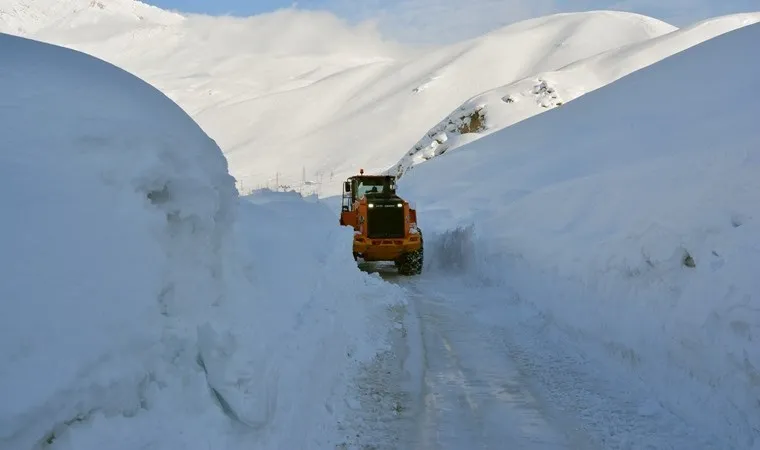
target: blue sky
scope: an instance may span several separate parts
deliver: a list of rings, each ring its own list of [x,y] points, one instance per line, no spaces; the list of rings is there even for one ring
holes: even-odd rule
[[[368,19],[376,20],[381,31],[393,38],[403,41],[442,43],[478,35],[492,29],[516,21],[536,16],[558,12],[597,9],[611,9],[637,12],[656,17],[678,26],[682,26],[709,17],[737,12],[760,11],[760,0],[297,0],[142,0],[160,7],[188,12],[212,14],[252,15],[292,6],[304,9],[327,9],[352,22]]]

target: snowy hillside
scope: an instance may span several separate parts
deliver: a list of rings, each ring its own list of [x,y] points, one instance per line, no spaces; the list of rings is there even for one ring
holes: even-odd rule
[[[653,396],[641,405],[640,415],[660,417],[667,411],[691,423],[697,436],[711,436],[717,448],[757,449],[760,444],[760,348],[756,343],[760,330],[760,225],[757,208],[760,189],[760,103],[748,98],[760,78],[760,61],[746,57],[755,53],[760,37],[760,25],[756,24],[719,36],[641,70],[563,106],[521,122],[415,167],[399,182],[402,194],[417,201],[419,221],[430,242],[428,277],[469,269],[471,286],[498,286],[499,293],[473,313],[491,322],[507,322],[523,316],[528,327],[540,328],[540,335],[580,347],[589,368],[611,357],[642,380]],[[587,398],[572,399],[579,409]],[[482,298],[475,290],[467,295]]]
[[[346,26],[329,13],[288,10],[242,19],[193,16],[169,25],[144,24],[127,31],[117,26],[112,33],[104,18],[99,27],[48,27],[32,37],[73,47],[115,63],[155,85],[182,106],[216,140],[228,158],[231,172],[245,190],[274,183],[296,185],[308,180],[320,184],[320,195],[337,194],[341,179],[360,169],[386,170],[428,129],[466,100],[485,91],[543,72],[551,71],[607,50],[660,36],[676,29],[658,20],[629,13],[597,12],[556,15],[519,22],[469,41],[431,49],[408,48],[381,40],[371,28]]]
[[[0,32],[23,35],[32,33],[44,35],[48,29],[54,29],[59,39],[70,39],[85,38],[91,40],[119,33],[130,32],[133,28],[149,25],[170,25],[179,23],[183,18],[180,14],[171,13],[135,0],[0,0]],[[68,32],[73,29],[77,30],[73,33]]]
[[[626,75],[716,36],[760,21],[760,13],[746,13],[714,18],[644,41],[637,42],[577,61],[555,71],[536,73],[529,77],[489,91],[471,98],[426,133],[397,164],[390,169],[390,173],[403,176],[406,171],[420,163],[537,114],[562,105],[586,93],[610,83]]]
[[[360,365],[385,348],[385,334],[391,326],[386,307],[402,301],[394,289],[358,272],[350,253],[351,232],[337,227],[333,211],[297,196],[260,194],[240,200],[219,147],[176,105],[153,88],[124,71],[78,52],[0,33],[0,99],[0,202],[3,206],[0,239],[0,449],[262,448],[332,448],[356,436],[349,423],[355,415],[350,387]]]

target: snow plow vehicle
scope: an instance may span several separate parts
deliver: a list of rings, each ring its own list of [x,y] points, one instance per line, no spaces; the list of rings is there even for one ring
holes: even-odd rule
[[[360,175],[349,177],[344,183],[340,221],[341,226],[350,226],[354,227],[353,254],[355,261],[361,259],[368,262],[394,261],[400,275],[416,275],[421,273],[423,265],[423,235],[417,224],[416,211],[396,193],[396,177],[389,175],[364,175],[364,171],[360,169]]]

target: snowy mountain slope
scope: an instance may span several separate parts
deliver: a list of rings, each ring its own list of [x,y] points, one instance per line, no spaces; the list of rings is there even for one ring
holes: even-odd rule
[[[78,27],[59,33],[53,27],[33,37],[73,47],[103,58],[134,73],[160,88],[192,115],[219,144],[229,159],[232,174],[241,181],[243,189],[268,184],[301,184],[302,177],[323,183],[320,194],[336,193],[341,178],[355,173],[361,167],[370,170],[385,170],[433,124],[467,99],[492,88],[542,72],[553,70],[609,49],[642,41],[670,32],[675,28],[658,20],[634,14],[602,11],[554,15],[517,23],[466,42],[432,49],[407,48],[382,41],[371,28],[348,27],[329,14],[288,10],[246,19],[216,18],[190,16],[175,25],[141,28],[131,32],[116,32],[112,37],[88,41],[77,34]],[[273,33],[285,38],[272,40]]]
[[[396,290],[358,272],[350,251],[350,231],[337,228],[332,210],[297,197],[261,195],[239,199],[220,148],[175,104],[153,88],[124,71],[75,51],[0,33],[0,99],[0,202],[3,206],[0,247],[0,448],[100,449],[167,448],[334,448],[356,433],[340,427],[354,416],[349,388],[360,365],[385,348],[385,334],[391,324],[385,308],[401,301]],[[296,272],[298,283],[288,281]]]
[[[118,32],[128,32],[132,27],[150,25],[168,25],[180,23],[182,15],[168,12],[136,0],[0,0],[0,32],[12,34],[37,34],[44,35],[48,29],[54,29],[60,39],[68,40],[85,37],[90,40],[114,34]],[[71,33],[72,28],[77,28],[76,33]],[[85,34],[84,29],[89,30]]]
[[[760,62],[746,59],[760,41],[760,24],[753,24],[703,42],[553,110],[528,119],[420,165],[400,180],[400,193],[417,201],[419,221],[432,251],[447,249],[446,258],[429,255],[428,278],[463,267],[476,279],[512,287],[524,311],[536,310],[528,321],[544,324],[543,335],[555,334],[583,349],[588,365],[613,358],[648,384],[653,400],[641,414],[655,414],[664,407],[695,426],[701,434],[721,438],[720,448],[756,449],[760,442],[760,382],[760,349],[755,342],[760,329],[760,283],[756,275],[760,262],[760,229],[757,210],[760,187],[760,104],[747,98],[760,78]],[[520,316],[513,303],[502,298],[480,305],[483,317]],[[473,234],[453,232],[458,227],[471,227]],[[458,249],[463,260],[453,261],[451,252]]]
[[[716,17],[645,41],[641,41],[574,62],[555,71],[537,73],[525,79],[489,91],[471,98],[426,133],[389,172],[401,176],[415,165],[535,115],[565,103],[669,56],[719,35],[760,21],[760,12]]]

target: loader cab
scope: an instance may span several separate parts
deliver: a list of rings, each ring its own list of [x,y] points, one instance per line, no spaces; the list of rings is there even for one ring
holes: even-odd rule
[[[351,177],[344,183],[344,188],[342,206],[342,211],[351,211],[355,202],[364,197],[394,197],[396,194],[396,180],[395,176],[387,175],[370,175],[362,175]]]

